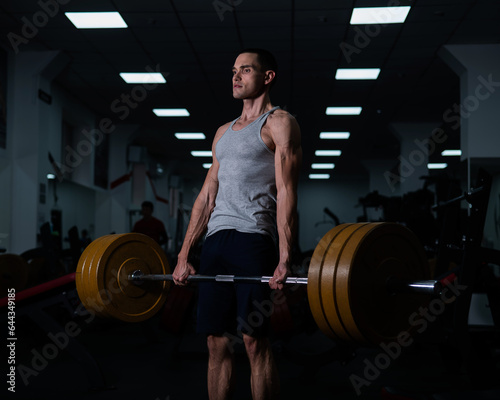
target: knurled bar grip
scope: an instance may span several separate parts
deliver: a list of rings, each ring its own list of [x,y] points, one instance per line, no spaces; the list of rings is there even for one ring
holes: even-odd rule
[[[395,278],[387,280],[386,285],[388,292],[392,294],[401,293],[411,293],[431,295],[437,295],[441,293],[443,286],[441,282],[434,280],[412,281],[400,281]],[[268,283],[272,277],[268,276],[248,276],[222,275],[209,276],[207,275],[190,275],[187,280],[190,282],[208,282],[249,283]],[[173,276],[170,274],[143,274],[139,269],[128,276],[132,282],[139,284],[146,280],[153,281],[173,281]],[[301,284],[308,285],[308,277],[287,277],[285,284]]]

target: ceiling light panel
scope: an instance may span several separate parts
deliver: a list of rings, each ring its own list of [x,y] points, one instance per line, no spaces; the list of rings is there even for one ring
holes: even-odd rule
[[[350,22],[351,25],[372,24],[381,24],[381,25],[397,23],[404,23],[411,8],[410,6],[402,6],[400,7],[372,7],[354,8],[353,11]]]
[[[444,156],[460,156],[462,155],[462,151],[460,150],[453,150],[449,149],[451,150],[446,150],[442,151],[441,155]]]
[[[309,174],[309,179],[318,180],[323,180],[328,179],[330,178],[330,174]]]
[[[157,109],[153,109],[153,112],[159,117],[181,117],[190,116],[190,115],[187,109],[183,108],[170,109],[168,108],[164,109],[158,108]]]
[[[334,169],[335,165],[334,163],[313,163],[311,166],[312,169]]]
[[[358,115],[362,112],[362,107],[356,107],[327,107],[326,111],[326,115]]]
[[[206,137],[204,133],[189,133],[179,132],[174,134],[177,139],[184,140],[204,140]]]
[[[350,132],[320,132],[320,139],[349,139],[350,135]]]
[[[378,78],[380,72],[380,68],[358,68],[356,69],[338,69],[336,72],[335,79],[340,80],[374,80]]]
[[[212,151],[191,151],[191,155],[195,157],[212,157]]]
[[[341,150],[316,150],[315,153],[316,156],[340,156],[341,154]]]
[[[67,18],[71,21],[76,28],[81,29],[92,29],[127,28],[127,25],[121,16],[118,12],[66,12],[65,14]]]
[[[123,72],[119,74],[125,82],[129,84],[141,84],[158,83],[162,84],[167,82],[161,73],[147,73],[139,72],[141,73],[133,72]]]
[[[427,165],[428,169],[445,169],[447,167],[447,163],[428,163]]]

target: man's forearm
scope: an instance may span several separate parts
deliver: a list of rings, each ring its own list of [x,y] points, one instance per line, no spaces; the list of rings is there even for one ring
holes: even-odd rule
[[[292,248],[296,239],[297,225],[297,214],[296,210],[297,202],[297,195],[292,191],[287,191],[278,196],[277,205],[277,226],[279,241],[279,261],[290,267],[292,255]]]
[[[208,204],[197,199],[193,207],[190,220],[182,247],[178,255],[178,258],[187,259],[191,250],[206,231],[212,208],[208,206]]]

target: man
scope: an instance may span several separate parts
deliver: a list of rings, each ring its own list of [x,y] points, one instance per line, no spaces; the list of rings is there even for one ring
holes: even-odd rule
[[[156,218],[152,215],[154,208],[153,203],[149,201],[144,201],[141,206],[141,211],[143,218],[139,220],[135,223],[133,228],[133,232],[141,233],[146,235],[152,238],[161,245],[168,241],[168,236],[163,222]]]
[[[271,104],[269,91],[276,78],[277,65],[272,55],[263,49],[246,49],[239,54],[232,69],[233,97],[244,101],[241,117],[220,127],[217,131],[212,145],[213,163],[193,207],[191,218],[173,275],[174,283],[185,286],[189,275],[196,273],[188,259],[190,251],[206,231],[207,235],[201,255],[200,274],[212,275],[225,274],[257,276],[272,275],[269,285],[209,283],[199,283],[198,331],[206,333],[209,353],[208,378],[208,391],[210,400],[227,399],[231,394],[233,379],[233,354],[228,333],[234,332],[236,321],[242,334],[251,369],[251,389],[254,400],[275,398],[279,392],[279,380],[267,334],[270,318],[263,318],[261,324],[249,324],[249,316],[259,310],[258,305],[268,300],[271,289],[281,289],[291,270],[291,252],[297,224],[297,183],[302,154],[300,139],[300,129],[295,119],[288,113]]]

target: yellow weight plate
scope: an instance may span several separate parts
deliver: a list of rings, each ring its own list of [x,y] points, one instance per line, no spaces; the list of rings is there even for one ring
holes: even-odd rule
[[[350,224],[343,224],[335,227],[325,234],[316,247],[309,266],[307,290],[309,306],[314,319],[316,323],[322,332],[329,337],[335,340],[339,339],[338,335],[332,327],[330,320],[335,319],[335,316],[327,315],[325,311],[322,297],[322,282],[326,260],[326,268],[335,268],[335,262],[331,262],[335,255],[336,248],[332,245],[336,239]]]
[[[429,296],[409,294],[390,294],[387,289],[388,278],[413,281],[431,279],[423,247],[416,236],[404,226],[394,223],[372,223],[354,233],[345,245],[345,249],[340,258],[336,274],[336,294],[338,303],[343,302],[343,306],[339,308],[339,314],[350,335],[356,342],[363,343],[377,344],[383,341],[393,341],[402,332],[411,332],[410,316],[429,301]]]
[[[104,307],[105,312],[114,318],[130,322],[137,322],[145,320],[154,315],[164,304],[170,282],[160,281],[145,281],[139,286],[129,281],[127,276],[135,270],[140,270],[145,274],[167,274],[171,272],[164,252],[154,240],[145,235],[136,233],[127,234],[117,235],[108,243],[98,259],[93,261],[94,266],[90,282],[97,285],[92,289],[99,294],[101,303]]]

